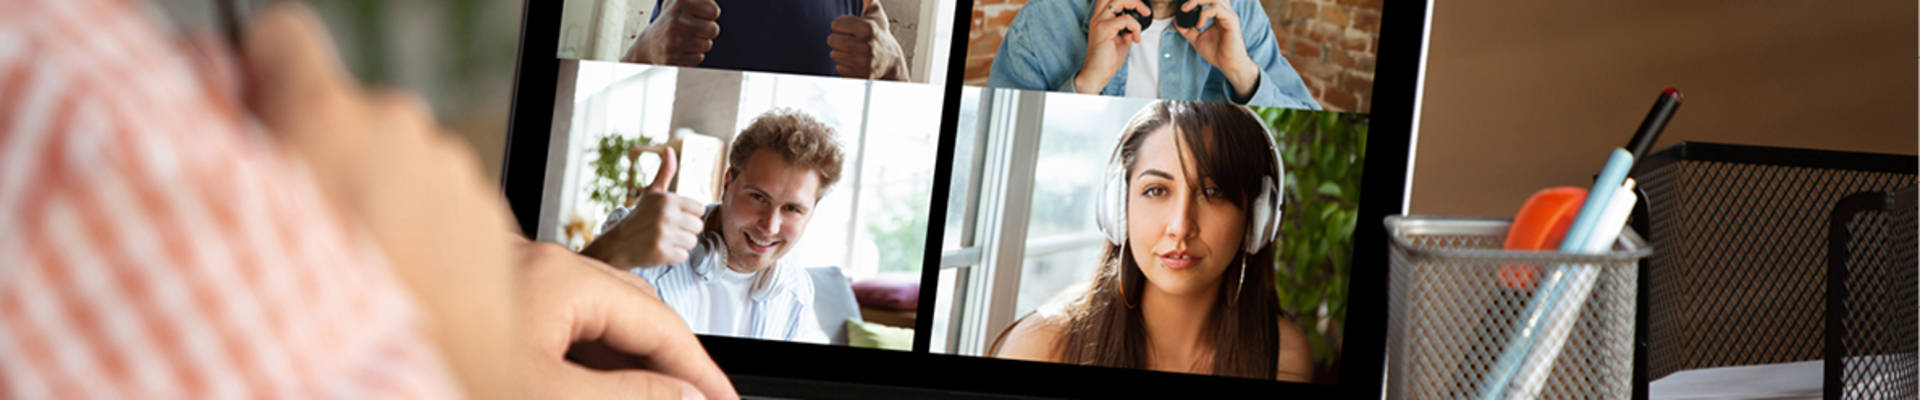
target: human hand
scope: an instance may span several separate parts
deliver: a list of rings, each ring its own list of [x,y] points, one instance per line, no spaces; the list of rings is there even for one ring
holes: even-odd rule
[[[1260,68],[1247,53],[1239,17],[1232,9],[1227,0],[1188,0],[1179,11],[1196,10],[1203,6],[1211,6],[1200,11],[1199,22],[1192,28],[1174,27],[1178,32],[1192,44],[1199,55],[1222,72],[1233,87],[1238,98],[1245,98],[1250,96],[1258,83]],[[1212,21],[1212,26],[1208,26],[1207,21]],[[1201,27],[1206,27],[1205,32],[1201,31]]]
[[[516,342],[512,313],[513,223],[493,184],[484,178],[476,158],[458,138],[441,133],[422,99],[400,92],[368,92],[343,70],[326,30],[313,11],[299,2],[275,3],[251,19],[244,40],[245,105],[272,138],[278,154],[300,160],[330,205],[346,227],[363,231],[333,234],[368,234],[382,250],[394,272],[426,314],[423,325],[468,395],[484,397],[505,393],[521,379],[510,346]]]
[[[653,287],[635,275],[612,268],[549,243],[527,243],[518,269],[520,324],[528,340],[516,347],[528,361],[524,398],[604,398],[641,397],[657,399],[705,398],[737,400],[738,396],[681,318],[656,297]],[[627,366],[639,369],[598,370],[567,361],[570,348],[586,347],[605,352],[594,356],[629,361]]]
[[[677,161],[672,148],[663,151],[662,161],[652,183],[640,194],[633,209],[610,229],[595,239],[582,250],[582,254],[600,260],[623,270],[634,267],[649,267],[686,262],[690,252],[696,245],[703,226],[701,218],[706,206],[695,200],[669,192],[668,187],[677,167]]]
[[[660,14],[647,26],[620,61],[628,62],[680,66],[696,66],[702,62],[706,54],[712,47],[713,39],[719,35],[720,29],[717,20],[722,12],[715,0],[665,0],[660,9]]]
[[[1121,12],[1131,9],[1145,16],[1152,16],[1151,8],[1140,0],[1097,0],[1092,10],[1088,25],[1087,54],[1082,67],[1074,79],[1073,84],[1076,92],[1084,94],[1096,94],[1103,90],[1126,59],[1130,46],[1139,41],[1144,28],[1135,18]]]
[[[831,33],[827,40],[831,50],[829,56],[836,64],[836,73],[843,77],[900,81],[909,81],[910,72],[901,47],[891,33],[886,14],[877,0],[868,0],[861,16],[840,16],[831,23]]]

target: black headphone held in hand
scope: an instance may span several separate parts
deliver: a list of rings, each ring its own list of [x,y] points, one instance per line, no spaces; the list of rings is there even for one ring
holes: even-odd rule
[[[1189,29],[1195,28],[1199,22],[1201,7],[1197,7],[1193,10],[1189,11],[1180,11],[1188,0],[1173,0],[1171,5],[1175,12],[1175,24],[1179,27]],[[1129,15],[1133,17],[1143,29],[1148,28],[1153,23],[1153,19],[1144,15],[1133,9],[1128,9],[1114,15]],[[1119,33],[1123,35],[1131,33],[1131,29],[1124,29]]]

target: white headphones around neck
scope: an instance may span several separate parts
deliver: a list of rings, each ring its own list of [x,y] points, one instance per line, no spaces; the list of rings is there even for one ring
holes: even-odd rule
[[[1283,164],[1271,131],[1263,121],[1263,135],[1272,156],[1273,168],[1262,180],[1263,187],[1249,208],[1249,224],[1246,236],[1243,240],[1243,252],[1253,254],[1276,240],[1280,224],[1284,196],[1280,193],[1284,185]],[[1121,145],[1116,145],[1110,159],[1097,203],[1095,218],[1099,228],[1113,245],[1124,245],[1127,234],[1126,209],[1129,189],[1126,166],[1121,158]],[[1252,118],[1258,119],[1251,111],[1243,109]]]

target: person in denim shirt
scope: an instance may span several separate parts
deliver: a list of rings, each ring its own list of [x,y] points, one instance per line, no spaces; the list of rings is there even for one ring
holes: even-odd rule
[[[1121,10],[1132,10],[1157,19],[1177,13],[1170,0],[1153,0],[1153,6],[1140,0],[1031,0],[1018,12],[998,50],[990,72],[988,87],[1056,91],[1119,96],[1143,92],[1128,87],[1129,68],[1133,63],[1128,51],[1141,49],[1143,26]],[[1188,0],[1182,10],[1199,10],[1199,22],[1193,29],[1173,27],[1159,34],[1156,83],[1148,92],[1154,97],[1173,100],[1202,101],[1321,110],[1298,74],[1281,54],[1265,13],[1255,0]],[[1172,19],[1162,19],[1154,24],[1173,23]]]

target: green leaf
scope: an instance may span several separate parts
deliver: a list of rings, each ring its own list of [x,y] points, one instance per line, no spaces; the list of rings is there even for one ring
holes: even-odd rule
[[[1341,197],[1342,191],[1341,185],[1335,182],[1327,181],[1328,182],[1323,182],[1319,185],[1318,192],[1321,195],[1335,197]]]

